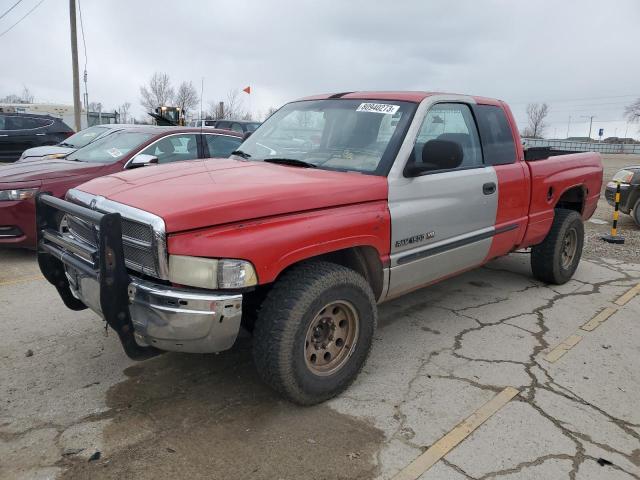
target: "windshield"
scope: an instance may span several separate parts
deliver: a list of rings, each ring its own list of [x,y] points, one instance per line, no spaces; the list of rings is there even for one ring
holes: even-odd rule
[[[98,126],[94,126],[83,130],[69,137],[62,142],[61,143],[62,146],[66,146],[74,148],[80,148],[90,143],[103,134],[109,129],[105,127]]]
[[[246,126],[246,130],[250,132],[253,132],[262,124],[258,123],[248,123],[244,126]]]
[[[69,160],[73,160],[92,163],[112,163],[117,161],[134,149],[138,147],[151,138],[153,134],[145,133],[121,131],[103,137],[74,152],[65,158]]]
[[[408,102],[394,101],[340,99],[329,99],[296,102],[285,105],[265,121],[239,148],[238,158],[259,161],[282,159],[305,162],[322,169],[361,172],[386,176],[418,104]]]

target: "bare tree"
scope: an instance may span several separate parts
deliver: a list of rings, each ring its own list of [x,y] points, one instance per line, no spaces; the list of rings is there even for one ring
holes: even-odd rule
[[[23,85],[23,89],[21,97],[23,103],[33,103],[34,99],[34,96],[26,85]]]
[[[527,106],[528,125],[523,132],[523,137],[536,138],[541,138],[546,127],[545,119],[549,112],[549,106],[545,103],[540,104],[536,103],[532,103]]]
[[[271,106],[267,111],[264,118],[265,120],[275,113],[279,108]]]
[[[159,72],[155,72],[151,78],[147,86],[140,86],[140,102],[143,107],[149,111],[153,111],[155,108],[172,103],[175,96],[175,92],[168,74]]]
[[[198,94],[192,83],[184,81],[180,85],[175,96],[175,102],[176,106],[180,107],[186,117],[188,112],[195,108],[198,104],[199,100]]]
[[[242,119],[248,114],[243,108],[243,104],[238,89],[228,90],[225,101],[209,101],[210,115],[215,119]],[[221,103],[223,104],[221,109]]]
[[[8,104],[23,103],[21,97],[15,94],[10,94],[0,98],[0,103],[10,103]]]
[[[628,121],[632,123],[640,120],[640,97],[631,104],[626,107],[624,114]]]
[[[119,106],[120,123],[124,124],[128,123],[129,117],[129,113],[131,106],[130,102],[126,102]]]
[[[208,104],[209,108],[207,112],[207,118],[216,119],[221,119],[225,118],[224,111],[224,102],[213,101],[209,101]]]
[[[88,104],[88,108],[90,112],[101,112],[103,107],[101,103],[102,102],[91,102]]]
[[[0,103],[26,104],[33,103],[34,99],[33,95],[30,91],[27,86],[23,86],[23,90],[21,95],[14,94],[10,94],[4,97],[0,98]]]

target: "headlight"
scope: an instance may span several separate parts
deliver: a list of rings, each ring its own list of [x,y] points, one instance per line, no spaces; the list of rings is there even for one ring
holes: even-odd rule
[[[28,189],[0,190],[0,201],[10,201],[25,200],[30,199],[34,197],[38,191],[38,188],[30,188]]]
[[[633,178],[634,174],[634,172],[627,170],[622,169],[614,175],[613,180],[615,182],[626,183],[630,183]]]
[[[174,255],[169,256],[169,278],[171,282],[196,287],[211,289],[230,289],[247,287],[257,285],[257,277],[252,264],[244,260],[226,259],[212,259],[197,257]]]
[[[54,154],[49,154],[43,157],[45,158],[42,159],[57,159],[66,157],[68,155],[65,153],[56,153]]]

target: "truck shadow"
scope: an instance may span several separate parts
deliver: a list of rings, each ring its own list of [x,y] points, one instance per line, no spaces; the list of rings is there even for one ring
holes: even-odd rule
[[[259,380],[251,359],[249,339],[243,337],[232,350],[220,355],[193,355],[169,353],[127,368],[124,373],[130,378],[110,388],[106,398],[111,422],[104,431],[104,451],[101,460],[94,462],[63,460],[62,465],[69,468],[62,478],[154,478],[250,478],[255,479],[292,478],[371,478],[375,476],[374,457],[384,439],[382,433],[366,423],[335,412],[326,406],[298,407],[281,399]]]

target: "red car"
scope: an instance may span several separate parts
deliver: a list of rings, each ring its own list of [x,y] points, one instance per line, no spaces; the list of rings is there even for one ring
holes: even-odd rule
[[[565,284],[578,268],[584,240],[584,222],[596,209],[602,182],[602,163],[598,153],[577,153],[526,161],[514,118],[505,102],[479,97],[419,92],[352,92],[312,97],[287,104],[268,118],[230,158],[157,168],[155,176],[140,170],[101,177],[68,192],[66,201],[39,194],[37,211],[42,220],[39,247],[40,269],[70,309],[92,308],[117,332],[127,355],[140,360],[165,350],[197,353],[225,351],[235,343],[241,324],[253,333],[253,354],[257,371],[268,384],[294,402],[308,405],[331,398],[347,388],[364,365],[372,343],[377,321],[377,304],[473,268],[518,249],[531,247],[532,274],[543,282]],[[69,229],[60,233],[54,219],[66,214]]]
[[[95,141],[61,159],[51,159],[14,164],[0,169],[0,246],[36,248],[35,211],[34,197],[40,190],[62,199],[69,189],[97,177],[150,164],[159,164],[212,157],[227,157],[242,143],[242,133],[212,129],[142,126],[132,126]]]

